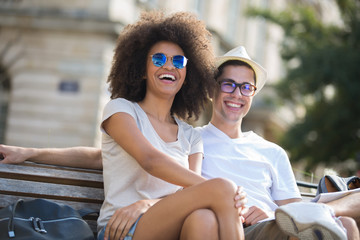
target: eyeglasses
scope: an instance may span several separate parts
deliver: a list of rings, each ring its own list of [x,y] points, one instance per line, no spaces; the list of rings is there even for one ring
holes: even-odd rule
[[[253,84],[245,82],[243,83],[237,83],[231,80],[224,80],[220,82],[221,90],[222,92],[229,93],[233,93],[236,89],[238,86],[240,90],[240,93],[244,96],[252,96],[255,94],[256,88]]]
[[[177,69],[181,69],[185,67],[188,59],[184,56],[180,55],[176,55],[169,58],[173,61],[172,62],[173,66],[177,68]],[[152,55],[151,54],[152,61],[154,65],[158,67],[162,67],[167,61],[167,57],[168,58],[165,54],[161,53],[156,53]]]

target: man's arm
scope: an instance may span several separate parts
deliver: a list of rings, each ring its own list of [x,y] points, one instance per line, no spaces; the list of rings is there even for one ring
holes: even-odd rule
[[[291,199],[277,200],[273,201],[279,206],[295,202],[299,202],[303,200],[300,198],[289,198]]]
[[[255,224],[262,220],[269,218],[273,218],[274,216],[274,212],[270,211],[266,211],[258,207],[254,206],[253,206],[249,208],[245,208],[241,211],[240,215],[244,217],[246,226],[254,225]],[[303,201],[299,198],[290,198],[292,199],[278,200],[274,202],[279,206],[295,202]]]
[[[82,168],[102,169],[102,165],[101,150],[97,148],[89,147],[82,147],[60,148],[27,148],[14,146],[2,145],[0,143],[0,164],[17,164],[22,163],[27,160],[38,163],[57,165]]]

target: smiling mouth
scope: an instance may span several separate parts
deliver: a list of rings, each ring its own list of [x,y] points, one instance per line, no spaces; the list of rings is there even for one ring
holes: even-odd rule
[[[159,77],[159,79],[164,80],[171,81],[175,81],[176,80],[175,76],[174,76],[170,74],[161,74]]]
[[[240,108],[244,106],[244,104],[238,103],[229,102],[225,102],[225,105],[232,108]]]

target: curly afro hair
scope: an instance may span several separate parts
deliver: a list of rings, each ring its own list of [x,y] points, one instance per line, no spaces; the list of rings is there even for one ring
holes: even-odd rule
[[[187,119],[193,117],[198,118],[200,113],[212,92],[215,86],[214,73],[215,73],[214,58],[211,42],[211,34],[206,28],[204,23],[196,18],[196,16],[187,12],[178,12],[168,16],[159,11],[143,12],[139,20],[135,23],[126,26],[120,34],[117,43],[110,73],[108,79],[112,99],[121,97],[134,102],[138,102],[144,99],[146,91],[146,81],[143,79],[146,74],[146,65],[147,55],[152,46],[158,42],[163,41],[173,42],[181,47],[185,55],[188,59],[188,63],[186,67],[187,72],[184,85],[176,95],[170,112],[183,119]]]

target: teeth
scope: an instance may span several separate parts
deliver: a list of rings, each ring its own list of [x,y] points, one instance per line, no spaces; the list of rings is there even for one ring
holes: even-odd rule
[[[159,76],[160,79],[167,78],[172,80],[175,81],[175,76],[174,76],[170,74],[163,74]]]
[[[228,106],[233,107],[235,107],[238,108],[242,106],[239,104],[231,103],[227,103]]]

